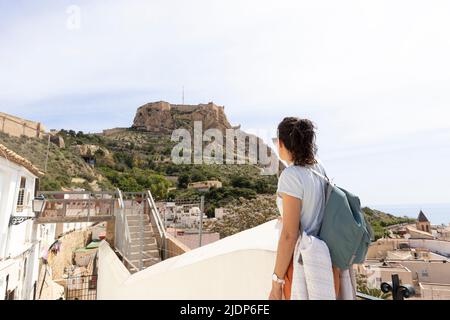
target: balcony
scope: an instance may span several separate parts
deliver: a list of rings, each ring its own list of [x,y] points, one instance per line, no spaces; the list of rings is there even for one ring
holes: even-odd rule
[[[85,222],[94,222],[111,220],[114,217],[116,208],[118,208],[117,195],[115,192],[40,192],[45,199],[42,209],[36,218],[36,223],[62,223]]]

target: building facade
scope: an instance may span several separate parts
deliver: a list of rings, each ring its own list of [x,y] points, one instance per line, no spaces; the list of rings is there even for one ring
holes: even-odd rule
[[[193,182],[188,184],[188,189],[195,189],[199,191],[208,191],[212,188],[220,188],[222,187],[222,183],[220,181],[214,180],[207,180],[209,181],[205,181]]]
[[[32,203],[35,193],[37,177],[43,174],[27,160],[21,157],[0,144],[0,299],[16,300],[14,299],[29,300],[35,298],[38,276],[39,260],[42,236],[54,239],[51,226],[39,226],[33,222],[34,213],[32,209]]]

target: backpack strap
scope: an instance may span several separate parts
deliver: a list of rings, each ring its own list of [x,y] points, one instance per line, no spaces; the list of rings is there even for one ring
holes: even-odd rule
[[[326,174],[325,172],[324,175],[323,175],[314,169],[310,168],[309,169],[309,170],[321,178],[325,180],[329,183],[331,183],[331,182],[327,175]]]
[[[323,200],[322,213],[321,211],[322,219],[321,224],[318,232],[320,235],[320,231],[322,227],[322,222],[324,217],[325,211],[332,189],[333,184],[331,180],[329,179],[324,170],[324,175],[323,175],[314,169],[313,168],[309,168],[309,170],[319,177],[324,180],[323,193],[322,198],[323,196]]]

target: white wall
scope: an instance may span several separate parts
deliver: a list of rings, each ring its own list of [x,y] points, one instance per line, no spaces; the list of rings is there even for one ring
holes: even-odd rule
[[[37,231],[37,227],[31,219],[14,226],[9,226],[10,217],[14,215],[27,216],[34,216],[31,205],[34,194],[35,182],[36,177],[26,169],[0,157],[0,257],[6,263],[12,263],[9,267],[2,272],[0,282],[0,299],[4,298],[6,283],[6,278],[9,274],[10,279],[8,289],[15,289],[15,299],[33,299],[33,287],[38,275],[39,242]],[[25,177],[26,181],[23,211],[17,213],[17,202],[21,177]]]
[[[409,242],[411,247],[426,248],[432,251],[442,255],[450,257],[450,241],[434,240],[412,239],[410,239]]]
[[[6,256],[8,234],[9,232],[9,220],[12,213],[16,187],[18,172],[18,167],[14,168],[12,163],[7,162],[3,157],[0,157],[0,174],[2,177],[2,183],[0,186],[1,191],[0,212],[0,258],[5,258]]]
[[[101,300],[106,299],[235,299],[242,300],[246,299],[267,300],[271,287],[271,276],[273,272],[280,225],[274,220],[213,243],[161,262],[140,272],[130,275],[107,243],[103,241],[99,249],[98,280],[97,298]]]

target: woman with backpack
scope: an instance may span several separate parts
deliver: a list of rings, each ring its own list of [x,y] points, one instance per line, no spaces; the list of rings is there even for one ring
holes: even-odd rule
[[[287,117],[278,126],[278,135],[276,143],[278,148],[278,155],[287,165],[279,177],[277,193],[277,205],[282,218],[282,229],[278,244],[275,267],[272,277],[272,288],[269,299],[273,300],[290,299],[293,274],[293,259],[294,251],[301,229],[308,235],[317,235],[321,227],[324,202],[324,182],[317,173],[325,176],[325,169],[316,156],[317,149],[315,127],[311,120]],[[339,278],[340,272],[337,268],[333,268],[333,273],[335,292],[337,297],[340,284]]]

